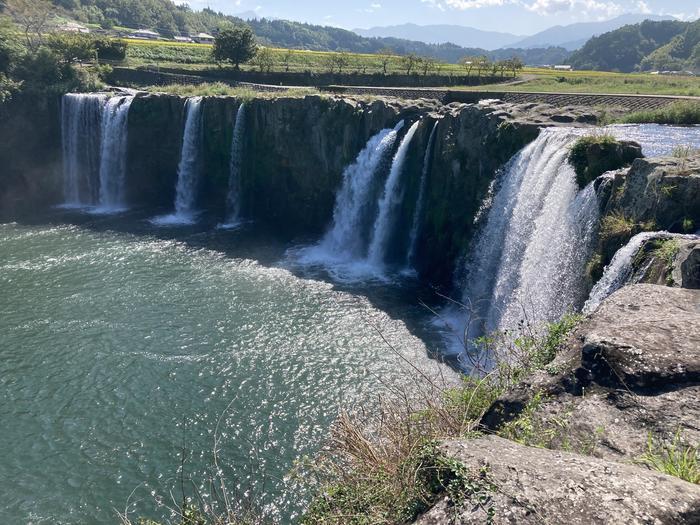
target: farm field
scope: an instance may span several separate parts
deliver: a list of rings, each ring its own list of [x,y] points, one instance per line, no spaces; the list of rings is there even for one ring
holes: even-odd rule
[[[700,77],[689,77],[654,75],[643,73],[635,74],[589,71],[554,71],[549,69],[525,67],[520,74],[521,82],[461,88],[471,90],[489,90],[531,92],[644,94],[700,96]],[[217,67],[211,59],[211,46],[204,44],[185,44],[173,42],[129,40],[127,65],[133,67],[153,65],[164,68],[171,67],[196,73]],[[338,53],[270,48],[272,60],[272,71],[324,73],[330,70],[329,62]],[[342,72],[370,74],[383,72],[383,58],[377,55],[346,53],[348,63]],[[434,65],[429,73],[450,76],[465,76],[467,72],[463,65],[440,63]],[[387,58],[386,72],[390,74],[407,73],[399,55]],[[245,70],[253,70],[255,66],[248,64],[241,66]]]

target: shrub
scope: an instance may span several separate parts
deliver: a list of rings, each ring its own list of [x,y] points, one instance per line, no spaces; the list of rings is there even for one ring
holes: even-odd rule
[[[94,42],[98,58],[104,60],[122,61],[126,59],[127,55],[128,43],[123,40],[119,40],[103,38],[97,38]]]
[[[700,103],[692,101],[678,101],[660,109],[652,110],[646,110],[632,113],[620,118],[618,122],[627,123],[653,123],[662,124],[691,125],[700,124]]]
[[[440,455],[435,443],[446,438],[469,438],[478,436],[480,420],[496,399],[526,374],[549,364],[579,321],[579,316],[567,315],[560,321],[537,330],[523,325],[514,340],[510,342],[508,334],[496,334],[473,341],[476,353],[487,354],[484,361],[490,363],[490,369],[480,368],[485,363],[474,357],[474,368],[481,371],[465,378],[460,386],[445,388],[433,383],[419,387],[422,396],[416,400],[406,393],[393,400],[383,400],[380,409],[369,418],[356,414],[342,414],[332,430],[330,442],[321,455],[304,467],[319,483],[317,495],[302,521],[305,525],[327,524],[382,525],[408,522],[430,506],[442,492],[454,503],[469,502],[474,506],[481,506],[490,517],[489,496],[496,488],[488,480],[488,471],[470,472],[463,466]]]

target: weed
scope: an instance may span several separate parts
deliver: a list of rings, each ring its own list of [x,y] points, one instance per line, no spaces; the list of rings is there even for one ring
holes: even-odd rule
[[[644,455],[640,458],[639,462],[653,469],[695,484],[700,484],[700,447],[687,445],[682,442],[680,429],[675,435],[672,441],[656,444],[651,434],[648,436],[647,450]]]

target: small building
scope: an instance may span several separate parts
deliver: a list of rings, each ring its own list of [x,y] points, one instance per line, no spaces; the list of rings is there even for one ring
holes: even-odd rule
[[[130,38],[145,40],[157,40],[160,38],[160,34],[154,31],[148,30],[136,30],[133,34],[129,35],[129,39]]]
[[[557,71],[573,71],[573,67],[570,65],[555,65],[553,69]]]
[[[196,35],[191,35],[191,39],[195,42],[201,44],[213,44],[215,41],[215,37],[209,34],[205,33],[199,33]]]
[[[79,33],[86,34],[90,34],[90,29],[76,22],[67,22],[57,26],[56,30],[63,32]]]
[[[175,36],[174,39],[176,42],[185,43],[192,43],[193,41],[194,40],[190,37],[186,36]]]

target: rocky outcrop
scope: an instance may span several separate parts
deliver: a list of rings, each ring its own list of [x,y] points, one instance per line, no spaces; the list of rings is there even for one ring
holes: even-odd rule
[[[556,419],[562,423],[562,431],[547,444],[555,448],[572,447],[585,450],[598,457],[619,460],[635,460],[645,452],[650,435],[659,440],[666,440],[678,431],[690,443],[700,442],[700,361],[700,291],[652,285],[633,285],[621,289],[605,301],[579,328],[571,338],[566,348],[548,368],[535,374],[497,402],[485,416],[483,422],[486,428],[496,431],[520,416],[536,394],[545,400],[533,414],[533,424],[543,428]]]
[[[671,272],[671,278],[673,282],[683,288],[694,289],[700,289],[700,239],[681,242],[674,262],[674,266]]]
[[[700,156],[696,155],[685,158],[672,157],[649,159],[637,159],[628,171],[620,172],[600,183],[611,187],[606,190],[609,197],[605,206],[607,212],[619,212],[632,222],[654,224],[656,229],[682,233],[692,233],[700,224]]]
[[[659,233],[644,243],[634,257],[632,263],[632,272],[628,280],[631,283],[644,283],[673,286],[691,289],[700,289],[700,237],[692,235],[686,235]]]
[[[453,489],[416,523],[421,525],[541,523],[610,524],[627,523],[694,524],[700,521],[700,486],[650,469],[642,459],[652,444],[673,443],[680,455],[683,446],[700,444],[700,291],[649,285],[627,286],[610,297],[577,329],[555,361],[544,370],[538,371],[496,401],[481,421],[486,434],[503,434],[513,440],[489,435],[475,439],[447,441],[439,447],[443,455],[466,480],[459,484],[461,493]]]
[[[494,436],[487,436],[469,441],[448,441],[439,448],[444,456],[463,465],[474,478],[473,485],[481,485],[480,499],[471,498],[466,494],[464,500],[455,502],[447,498],[415,522],[422,525],[542,524],[691,524],[700,519],[700,486],[635,466],[559,451],[528,447]]]
[[[613,140],[607,137],[602,138],[594,136],[580,138],[573,146],[568,160],[574,168],[577,176],[577,182],[580,188],[584,188],[592,181],[607,172],[619,169],[625,166],[629,166],[635,159],[643,157],[641,146],[637,142]]]

